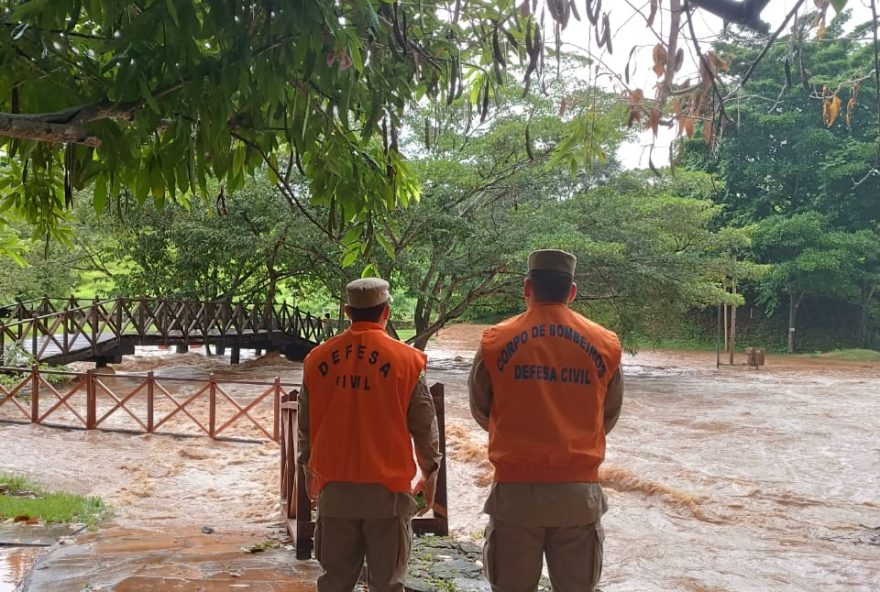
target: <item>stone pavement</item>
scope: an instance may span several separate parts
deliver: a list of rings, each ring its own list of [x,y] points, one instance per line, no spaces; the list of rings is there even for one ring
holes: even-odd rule
[[[75,539],[66,539],[37,558],[35,566],[19,587],[18,592],[144,592],[160,590],[164,592],[211,592],[218,591],[301,592],[314,590],[320,569],[316,561],[296,561],[292,546],[283,544],[283,536],[276,531],[265,536],[203,532],[194,527],[170,533],[112,527],[96,533],[86,534]],[[476,544],[444,538],[427,536],[417,538],[414,544],[407,587],[408,592],[484,592],[490,589],[482,576],[481,548]]]

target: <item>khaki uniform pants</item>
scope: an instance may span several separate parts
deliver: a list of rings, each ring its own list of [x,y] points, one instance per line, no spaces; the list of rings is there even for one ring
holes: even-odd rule
[[[318,592],[351,592],[357,584],[365,557],[368,565],[367,578],[370,592],[403,592],[407,565],[412,543],[412,530],[410,517],[400,517],[372,519],[318,517],[315,536],[315,553],[323,571],[317,582]]]
[[[485,574],[491,585],[493,592],[535,592],[539,583],[545,553],[553,592],[592,592],[601,577],[604,534],[600,522],[588,525],[556,527],[530,527],[497,520],[491,516],[486,531],[484,554]]]

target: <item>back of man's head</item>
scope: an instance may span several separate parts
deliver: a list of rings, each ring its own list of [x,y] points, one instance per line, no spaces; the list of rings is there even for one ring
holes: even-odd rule
[[[571,275],[557,271],[551,270],[530,270],[527,277],[531,280],[533,297],[536,302],[547,303],[568,303],[569,301],[573,279]]]

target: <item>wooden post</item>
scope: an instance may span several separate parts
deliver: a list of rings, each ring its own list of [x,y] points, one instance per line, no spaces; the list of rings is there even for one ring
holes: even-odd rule
[[[274,405],[273,438],[275,442],[279,442],[280,424],[281,419],[280,408],[282,392],[280,378],[281,377],[277,376],[274,379],[274,384],[273,393]]]
[[[735,304],[731,304],[730,319],[730,333],[729,356],[729,361],[730,365],[734,365],[734,361],[736,342],[736,316],[737,308]],[[735,297],[737,293],[736,279],[734,278],[732,285],[732,293]],[[734,262],[735,264],[735,257]]]
[[[722,324],[722,305],[719,305],[717,311],[717,324],[716,347],[716,369],[720,368],[721,350]]]
[[[215,438],[216,422],[216,382],[214,373],[211,373],[209,377],[209,434],[211,438]]]
[[[32,423],[39,423],[40,416],[39,411],[40,407],[39,402],[40,379],[39,372],[39,367],[36,363],[32,365],[32,369],[31,418]]]
[[[62,329],[63,333],[62,340],[63,349],[62,353],[65,354],[69,353],[70,348],[69,337],[69,319],[70,315],[69,308],[62,313]]]
[[[96,396],[95,373],[95,369],[89,369],[87,372],[87,390],[86,394],[87,398],[87,403],[86,430],[92,430],[96,429],[97,420],[96,419]]]
[[[98,298],[96,296],[90,308],[90,322],[92,333],[92,350],[95,351],[99,337],[98,308]]]
[[[723,321],[724,343],[724,350],[726,354],[729,350],[729,338],[728,329],[729,325],[728,320],[728,304],[724,303],[723,306]]]
[[[149,371],[147,374],[147,386],[146,390],[147,402],[147,429],[148,433],[152,433],[154,430],[154,392],[155,380],[153,371]]]
[[[231,365],[238,365],[240,362],[240,348],[237,346],[232,346],[231,350],[230,361]]]
[[[32,327],[31,332],[32,348],[31,353],[36,359],[38,350],[38,339],[37,335],[38,331],[39,315],[35,311],[32,316]]]
[[[121,296],[117,296],[115,303],[116,309],[116,321],[117,325],[114,333],[117,337],[121,337],[122,333],[123,325],[123,299]]]
[[[435,383],[430,389],[436,412],[438,425],[440,450],[443,455],[439,469],[435,499],[435,504],[443,508],[445,513],[448,507],[447,483],[446,447],[445,424],[445,414],[444,385],[441,383]],[[439,516],[436,512],[432,512],[434,516],[440,523],[437,534],[443,536],[448,536],[448,516]]]

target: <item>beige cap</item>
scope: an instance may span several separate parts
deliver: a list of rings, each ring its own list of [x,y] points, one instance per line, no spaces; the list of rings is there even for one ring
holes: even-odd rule
[[[573,254],[560,250],[552,249],[534,250],[528,257],[528,271],[537,270],[543,270],[560,272],[574,276],[577,260]]]
[[[346,287],[347,299],[348,305],[354,308],[371,308],[387,302],[391,299],[389,289],[389,282],[378,278],[369,277],[351,281]]]

